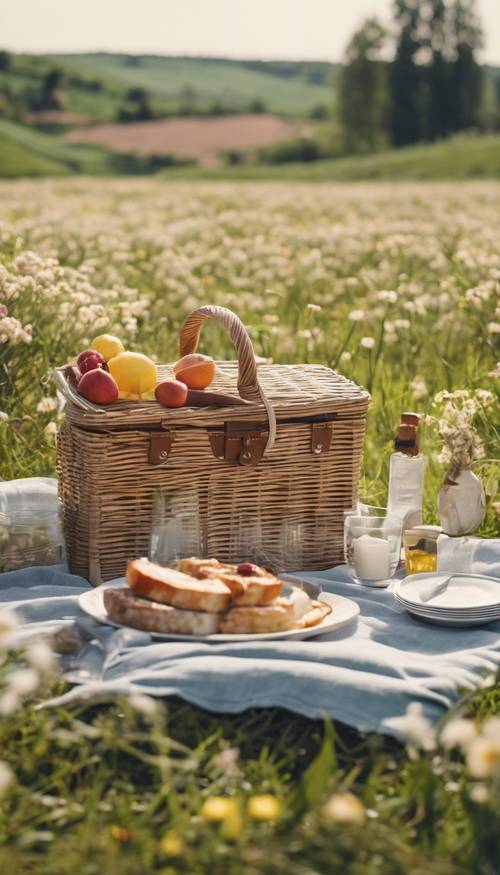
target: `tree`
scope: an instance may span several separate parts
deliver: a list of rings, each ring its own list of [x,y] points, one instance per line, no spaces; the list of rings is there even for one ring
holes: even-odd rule
[[[449,39],[446,3],[442,0],[429,0],[428,25],[428,36],[426,41],[430,52],[430,60],[426,73],[427,97],[425,118],[422,125],[425,139],[433,140],[444,137],[449,133],[451,126],[451,111],[450,90],[451,80],[449,58]]]
[[[453,41],[453,56],[451,75],[452,114],[451,123],[452,129],[458,131],[477,126],[479,120],[481,104],[482,80],[482,70],[475,57],[475,51],[482,46],[482,30],[476,13],[474,0],[454,0],[450,10],[450,25]]]
[[[12,56],[8,51],[4,50],[0,50],[0,71],[5,72],[9,71],[11,68]]]
[[[345,64],[340,73],[338,89],[338,110],[343,136],[344,150],[351,152],[367,152],[376,150],[384,141],[384,127],[386,108],[387,89],[385,64],[381,60],[380,55],[386,36],[386,31],[376,18],[369,18],[352,37],[347,47]]]
[[[390,66],[389,79],[391,141],[396,146],[404,146],[418,141],[422,135],[422,114],[423,86],[422,70],[418,63],[418,56],[422,48],[421,29],[422,21],[420,0],[395,0],[394,9],[394,17],[397,30],[397,38],[395,56]]]

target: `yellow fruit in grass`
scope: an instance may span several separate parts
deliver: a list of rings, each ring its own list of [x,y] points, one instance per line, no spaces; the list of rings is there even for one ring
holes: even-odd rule
[[[153,390],[158,382],[156,364],[150,359],[141,353],[129,352],[123,352],[109,360],[108,365],[110,373],[118,385],[121,397],[137,398]]]
[[[112,358],[124,352],[124,347],[121,341],[115,336],[108,334],[104,334],[95,338],[90,345],[91,349],[100,353],[107,363]]]

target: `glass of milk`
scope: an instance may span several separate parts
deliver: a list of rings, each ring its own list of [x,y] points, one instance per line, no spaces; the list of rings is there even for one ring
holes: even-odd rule
[[[387,515],[360,515],[351,514],[344,517],[344,538],[345,560],[352,578],[355,582],[366,586],[385,587],[389,585],[398,565],[401,550],[402,524],[400,519]]]

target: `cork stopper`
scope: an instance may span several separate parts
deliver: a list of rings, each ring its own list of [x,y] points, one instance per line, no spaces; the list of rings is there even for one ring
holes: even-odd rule
[[[401,424],[412,425],[418,428],[420,420],[420,415],[416,413],[412,412],[403,412],[401,415]]]
[[[414,456],[418,454],[418,445],[417,430],[415,425],[402,423],[399,425],[395,443],[395,449],[410,456]]]

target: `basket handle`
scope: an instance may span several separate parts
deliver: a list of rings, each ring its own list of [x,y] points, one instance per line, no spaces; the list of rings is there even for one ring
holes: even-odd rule
[[[266,452],[272,448],[276,435],[276,419],[273,407],[259,383],[255,358],[252,342],[247,330],[237,315],[227,308],[214,305],[205,305],[194,310],[187,317],[181,331],[179,347],[180,358],[197,350],[202,326],[207,319],[212,318],[221,324],[230,336],[236,351],[238,363],[238,390],[241,397],[246,400],[253,401],[261,401],[265,406],[269,422],[269,436],[266,448]]]

